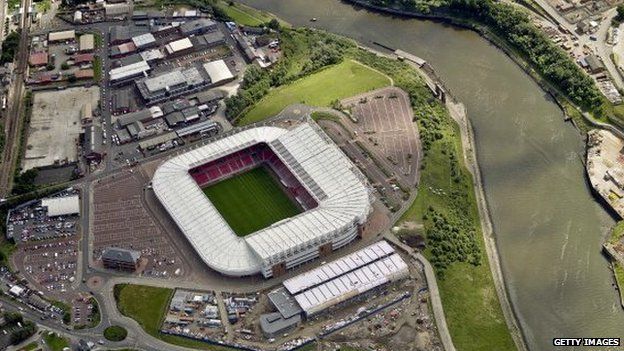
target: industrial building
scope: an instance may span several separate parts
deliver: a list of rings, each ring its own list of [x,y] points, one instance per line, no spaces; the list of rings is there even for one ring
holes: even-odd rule
[[[192,43],[195,50],[203,50],[221,45],[225,43],[225,37],[223,33],[219,31],[215,31],[204,35],[200,35],[192,37],[190,39]]]
[[[193,20],[184,22],[178,27],[181,34],[186,37],[190,36],[195,35],[203,34],[217,29],[217,24],[214,20],[206,19],[202,18],[202,19]]]
[[[234,76],[227,65],[223,60],[218,60],[216,61],[208,62],[203,65],[204,70],[205,70],[210,78],[211,83],[214,85],[231,81],[234,77]]]
[[[409,268],[407,264],[388,242],[383,240],[355,252],[284,281],[283,286],[269,293],[268,298],[277,311],[261,316],[261,329],[266,337],[274,337],[295,327],[300,323],[302,316],[309,317],[327,311],[332,308],[362,297],[371,292],[390,283],[409,277]]]
[[[137,251],[111,247],[104,250],[102,254],[102,261],[105,268],[123,271],[132,272],[136,271],[140,263],[141,253]]]
[[[110,53],[110,57],[114,58],[119,57],[133,53],[137,50],[137,48],[134,44],[133,42],[129,42],[114,46],[112,47]]]
[[[287,270],[320,256],[324,256],[348,244],[361,234],[372,208],[372,196],[364,176],[314,122],[310,121],[289,129],[267,126],[250,128],[223,137],[213,142],[167,160],[156,171],[152,180],[154,192],[167,211],[206,264],[213,269],[227,276],[246,276],[260,273],[266,278],[284,274]],[[209,181],[217,181],[232,174],[210,171],[213,165],[223,163],[230,156],[240,155],[242,161],[231,160],[240,172],[240,161],[253,167],[253,158],[246,156],[248,152],[267,156],[287,181],[289,191],[296,193],[296,198],[306,211],[298,215],[281,221],[244,237],[238,236],[198,186]]]
[[[144,77],[151,69],[149,65],[146,61],[141,61],[136,63],[112,69],[109,73],[110,81],[114,84],[118,84],[132,80],[140,77]]]
[[[170,99],[184,94],[188,94],[196,92],[206,87],[209,83],[209,79],[196,67],[189,67],[191,68],[178,69],[153,77],[143,79],[136,82],[136,85],[143,100],[148,104],[152,104]]]
[[[103,156],[103,145],[102,130],[99,126],[90,125],[85,128],[83,139],[83,155],[87,160],[96,162],[100,162]]]
[[[75,40],[75,30],[66,30],[68,31],[51,32],[49,33],[48,38],[49,43],[60,42],[72,41]]]
[[[74,195],[70,196],[60,197],[45,198],[41,200],[41,206],[47,209],[47,213],[48,217],[64,216],[69,215],[75,215],[80,213],[80,203],[78,195]]]
[[[136,48],[140,50],[141,50],[152,47],[156,45],[156,40],[154,36],[150,33],[146,33],[136,36],[132,37],[132,41]]]
[[[130,32],[130,28],[127,26],[123,26],[117,25],[119,26],[114,26],[110,28],[109,36],[109,40],[111,44],[116,45],[126,43],[131,41],[132,37]]]
[[[79,37],[79,51],[82,52],[90,52],[94,50],[95,49],[94,36],[93,34],[84,34]]]
[[[136,122],[146,122],[163,116],[162,110],[157,106],[153,106],[149,108],[141,110],[131,113],[119,116],[117,122],[119,128],[123,128]]]
[[[159,49],[151,49],[153,50],[144,51],[139,54],[141,58],[145,61],[149,63],[154,61],[158,61],[164,59],[165,56],[164,56],[163,52]]]
[[[44,66],[48,65],[48,53],[46,52],[35,52],[30,54],[29,59],[29,65],[33,67]]]
[[[165,45],[165,50],[168,56],[179,55],[183,55],[193,50],[193,44],[189,38],[185,38],[173,41]]]

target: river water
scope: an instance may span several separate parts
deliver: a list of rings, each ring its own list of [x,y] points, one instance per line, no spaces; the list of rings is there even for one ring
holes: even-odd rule
[[[583,143],[578,132],[568,123],[564,123],[562,113],[555,104],[530,78],[502,52],[472,32],[429,21],[395,18],[359,9],[335,0],[243,0],[246,4],[274,13],[296,26],[313,26],[350,37],[371,47],[373,40],[412,53],[430,62],[451,92],[465,104],[475,132],[478,156],[507,286],[515,309],[531,350],[551,350],[553,337],[624,337],[624,313],[619,305],[608,265],[601,253],[601,243],[614,221],[591,196],[585,181],[582,163]],[[317,22],[309,22],[312,17],[318,18]]]

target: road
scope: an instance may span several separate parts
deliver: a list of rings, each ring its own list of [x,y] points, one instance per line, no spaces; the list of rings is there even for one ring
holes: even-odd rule
[[[576,31],[576,26],[563,17],[558,11],[549,4],[547,0],[534,0],[542,9],[548,13],[550,17],[556,21],[556,24],[564,28],[572,35],[576,37],[577,36]]]
[[[30,25],[30,18],[26,12],[20,20],[21,35],[18,50],[15,59],[16,68],[12,86],[9,93],[8,104],[8,112],[4,122],[5,136],[5,148],[2,155],[2,160],[0,170],[0,198],[5,198],[10,195],[14,171],[18,157],[22,119],[24,108],[23,104],[24,84],[28,67],[28,33]],[[27,9],[31,5],[31,0],[22,0],[21,3],[22,8]]]
[[[590,41],[586,44],[600,57],[613,80],[614,84],[620,89],[624,89],[624,81],[621,74],[612,59],[613,46],[606,43],[607,33],[611,25],[613,19],[617,14],[617,9],[614,8],[604,13],[603,19],[600,23],[600,27],[595,34],[599,41]]]

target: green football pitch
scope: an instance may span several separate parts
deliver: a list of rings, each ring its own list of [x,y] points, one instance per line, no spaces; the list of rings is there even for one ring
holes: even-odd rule
[[[301,211],[283,191],[271,175],[268,170],[263,167],[259,167],[252,170],[214,184],[203,189],[206,195],[238,236],[244,236],[269,226],[274,223],[286,218],[298,215]]]

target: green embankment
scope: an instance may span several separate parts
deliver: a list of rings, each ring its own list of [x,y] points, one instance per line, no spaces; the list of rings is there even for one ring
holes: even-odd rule
[[[251,106],[247,106],[240,124],[245,124],[268,118],[290,103],[301,102],[314,105],[326,106],[335,100],[390,83],[384,74],[394,80],[394,85],[408,91],[419,127],[423,150],[422,174],[417,199],[401,220],[423,225],[428,246],[424,253],[436,269],[447,321],[457,350],[514,350],[515,346],[507,327],[498,299],[486,256],[478,215],[472,177],[460,160],[463,159],[458,128],[442,105],[434,99],[416,70],[406,63],[378,56],[346,43],[346,39],[322,32],[298,29],[282,35],[282,46],[287,55],[285,61],[271,73],[254,73],[238,98],[229,100],[229,105],[237,111],[251,101]],[[376,82],[363,89],[361,84],[347,92],[343,87],[346,79],[336,77],[336,71],[358,64],[350,60],[355,60],[373,69],[364,69],[357,79]],[[322,57],[329,67],[317,66],[311,67],[310,56]],[[320,42],[326,46],[321,53],[310,44]],[[266,89],[266,82],[270,82],[274,88]]]
[[[271,14],[255,9],[239,3],[234,3],[230,5],[224,1],[218,1],[216,4],[217,7],[224,11],[226,15],[230,17],[233,21],[240,25],[253,26],[260,26],[267,23],[274,18]]]
[[[280,87],[272,91],[246,113],[239,123],[243,125],[256,122],[279,113],[284,107],[296,103],[302,103],[315,106],[329,106],[333,101],[385,86],[390,85],[390,80],[385,76],[369,68],[351,60],[346,60],[336,65],[331,66],[309,76],[303,78],[285,86]]]
[[[122,314],[137,321],[146,332],[150,335],[168,343],[185,347],[204,350],[225,351],[231,349],[179,336],[169,335],[161,333],[160,328],[168,307],[169,302],[174,292],[172,289],[139,285],[121,284],[114,287],[114,291],[117,307]]]
[[[287,195],[283,191],[273,178],[267,169],[259,167],[250,171],[222,181],[203,189],[206,195],[238,236],[244,236],[266,227],[283,219],[297,215],[301,212]]]

